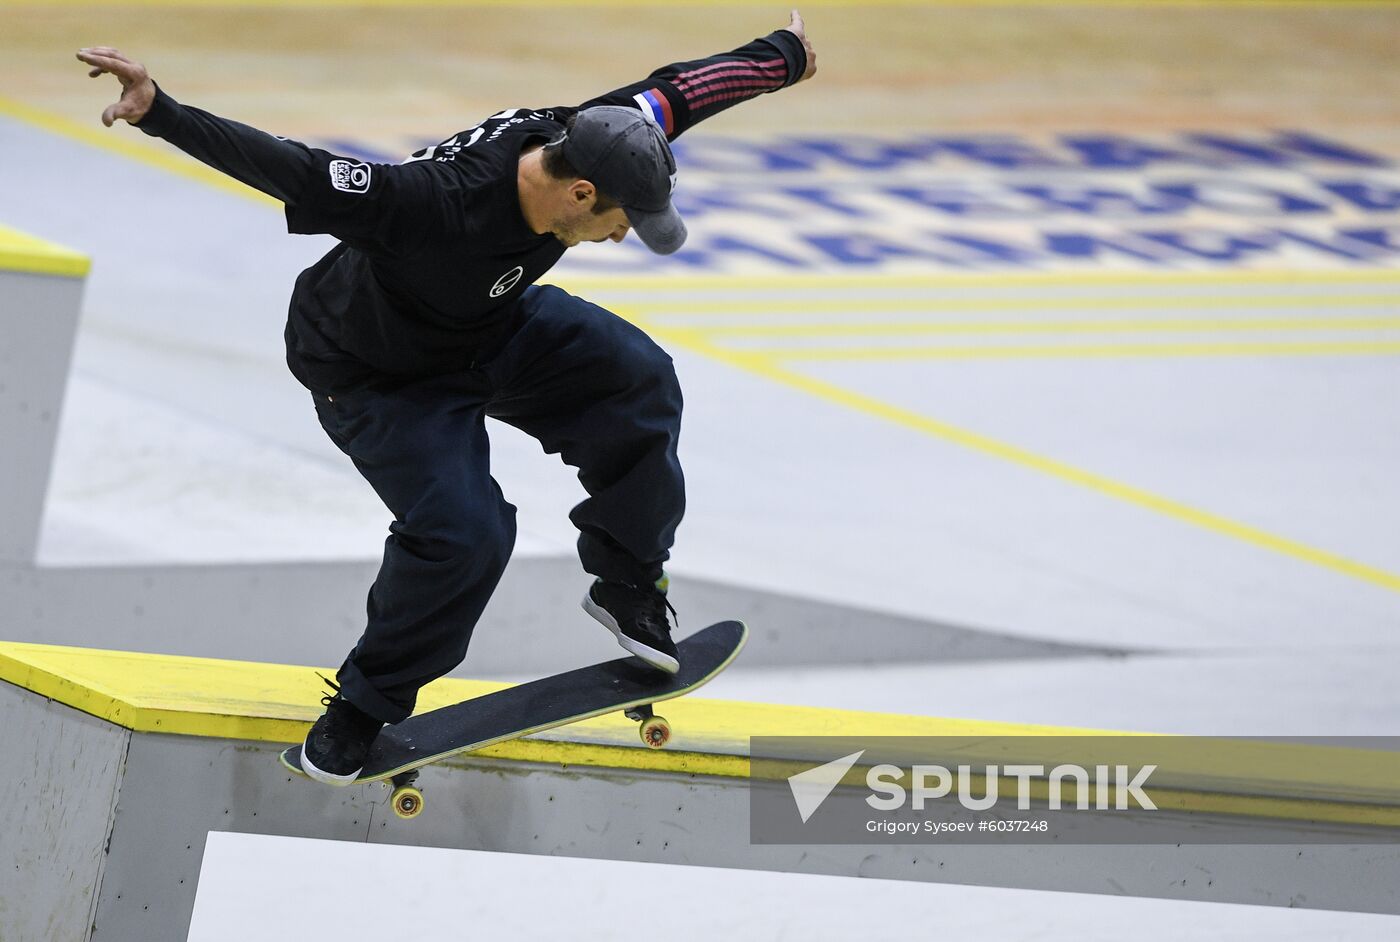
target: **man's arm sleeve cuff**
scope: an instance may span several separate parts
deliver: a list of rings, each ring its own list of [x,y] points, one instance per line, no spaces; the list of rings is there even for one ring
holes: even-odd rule
[[[799,81],[806,70],[807,64],[806,52],[801,40],[790,30],[780,29],[760,39],[774,47],[783,57],[787,70],[787,79],[782,87],[788,87]]]
[[[180,119],[180,105],[156,84],[156,94],[151,106],[136,126],[142,132],[151,136],[164,137],[174,130]]]

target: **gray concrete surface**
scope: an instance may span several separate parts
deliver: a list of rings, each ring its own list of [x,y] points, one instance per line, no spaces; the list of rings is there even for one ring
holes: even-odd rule
[[[0,567],[0,604],[7,613],[3,630],[5,640],[333,667],[338,665],[364,629],[364,598],[378,565],[369,562],[288,563],[74,567]],[[686,612],[678,636],[741,613],[753,630],[741,668],[804,664],[856,666],[895,663],[938,663],[1119,655],[1118,650],[1061,644],[997,631],[917,619],[855,607],[829,604],[705,580],[677,577],[672,595]],[[590,581],[573,558],[526,556],[513,559],[474,635],[467,659],[452,675],[466,677],[539,676],[618,656],[614,637],[583,612],[578,604]]]
[[[83,279],[0,269],[0,328],[5,340],[0,346],[0,440],[5,443],[5,459],[0,462],[0,535],[0,564],[30,563],[37,554],[45,497],[49,484],[53,453],[76,333],[83,288]]]
[[[81,942],[88,939],[108,858],[112,817],[123,779],[131,732],[0,681],[0,784],[7,799],[0,806],[0,936],[7,942]]]

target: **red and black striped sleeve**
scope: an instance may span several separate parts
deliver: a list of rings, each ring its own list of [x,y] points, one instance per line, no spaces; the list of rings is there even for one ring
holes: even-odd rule
[[[669,64],[655,71],[646,80],[623,87],[583,103],[580,108],[602,105],[621,105],[639,108],[652,117],[672,141],[691,126],[741,102],[788,86],[798,81],[806,70],[806,54],[800,38],[784,28],[734,50],[699,60]]]

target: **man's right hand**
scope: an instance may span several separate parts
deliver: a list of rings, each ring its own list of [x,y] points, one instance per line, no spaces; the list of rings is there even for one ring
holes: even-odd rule
[[[144,66],[127,58],[113,47],[92,47],[79,50],[76,58],[92,67],[88,75],[94,78],[109,72],[118,78],[123,88],[119,101],[107,107],[102,114],[102,122],[109,127],[119,118],[135,125],[144,117],[154,101],[155,87]]]
[[[816,54],[805,32],[805,24],[799,12],[795,8],[791,13],[791,22],[784,28],[793,33],[802,41],[807,59],[807,66],[805,72],[796,82],[809,80],[816,72]]]

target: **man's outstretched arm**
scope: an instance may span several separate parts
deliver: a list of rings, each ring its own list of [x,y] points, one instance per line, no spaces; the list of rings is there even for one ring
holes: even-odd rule
[[[144,66],[110,47],[95,47],[78,51],[77,58],[92,67],[88,74],[93,78],[109,72],[123,85],[120,100],[104,109],[102,120],[108,128],[121,118],[149,135],[162,137],[204,163],[286,203],[295,202],[310,173],[313,160],[305,147],[276,137],[246,125],[178,104],[155,85]]]
[[[88,75],[113,74],[123,86],[120,100],[104,109],[102,120],[108,127],[121,118],[147,134],[164,139],[204,163],[287,204],[288,230],[298,233],[324,233],[398,249],[407,248],[434,230],[451,228],[444,203],[436,189],[431,164],[383,165],[350,160],[177,102],[155,85],[144,66],[109,46],[79,50],[77,58],[92,67]]]
[[[694,61],[674,63],[658,69],[642,82],[634,83],[583,103],[580,108],[602,105],[622,105],[639,108],[654,119],[671,141],[694,125],[745,100],[798,83],[811,77],[816,71],[815,53],[807,38],[802,17],[794,10],[786,27],[729,52]]]

